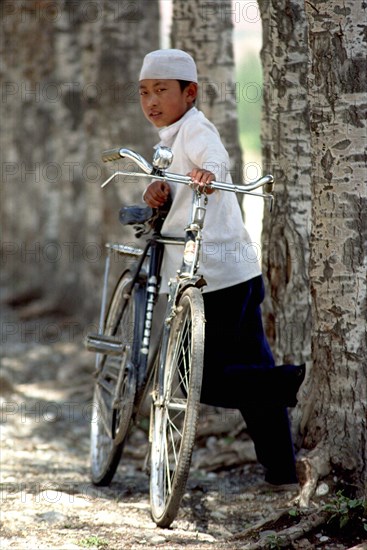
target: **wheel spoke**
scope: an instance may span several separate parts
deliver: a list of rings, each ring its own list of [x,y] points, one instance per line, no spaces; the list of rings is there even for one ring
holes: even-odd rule
[[[182,422],[177,422],[177,424],[173,421],[178,418],[180,417],[177,414],[171,421],[171,419],[168,413],[168,417],[169,425],[171,428],[172,430],[172,426],[174,428],[177,434],[181,437],[182,437],[182,431],[179,430],[178,424],[182,424]]]
[[[178,454],[176,450],[176,446],[175,443],[178,438],[176,437],[174,432],[176,432],[177,433],[181,441],[182,436],[182,432],[180,432],[176,425],[168,418],[169,422],[168,424],[169,432],[169,433],[171,437],[171,446],[175,464],[177,464],[178,460],[177,458]]]
[[[171,390],[171,395],[182,394],[182,389],[187,394],[189,390],[190,367],[191,363],[191,334],[188,329],[191,325],[186,317],[183,323],[183,327],[182,332],[177,339],[172,361],[173,365],[175,365],[175,369],[172,369],[172,379],[176,380],[175,385]],[[168,380],[167,392],[172,382]],[[178,374],[175,378],[174,372]]]
[[[176,315],[172,323],[167,349],[167,354],[158,364],[164,366],[163,381],[163,399],[154,401],[153,411],[151,460],[152,464],[151,493],[151,502],[153,518],[159,526],[168,527],[176,516],[184,490],[189,471],[198,415],[204,350],[204,320],[202,296],[198,289],[187,289],[180,299]],[[157,395],[159,388],[158,384],[159,376],[157,372],[156,385],[152,395]],[[195,324],[191,321],[195,317]]]
[[[112,357],[104,355],[101,359],[102,370],[96,379],[94,393],[94,402],[97,409],[97,416],[92,420],[91,433],[91,470],[93,483],[100,485],[108,485],[112,479],[118,465],[124,440],[130,423],[136,388],[136,372],[131,369],[125,369],[124,365],[130,362],[130,355]],[[134,334],[136,306],[136,296],[134,292],[130,301],[126,304],[123,297],[125,288],[131,281],[130,274],[126,273],[120,280],[114,292],[108,312],[104,331],[107,336],[117,336],[124,343],[129,335]]]

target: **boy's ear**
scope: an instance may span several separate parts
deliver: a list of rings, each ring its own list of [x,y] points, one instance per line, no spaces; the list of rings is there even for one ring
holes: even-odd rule
[[[189,102],[192,103],[196,100],[198,91],[198,86],[196,83],[192,82],[190,82],[190,84],[185,88],[186,96]]]

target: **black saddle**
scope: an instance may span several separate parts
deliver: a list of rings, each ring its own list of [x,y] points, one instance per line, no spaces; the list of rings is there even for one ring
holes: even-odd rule
[[[162,207],[155,209],[148,206],[134,205],[122,207],[119,212],[119,221],[124,225],[132,225],[134,228],[136,237],[139,237],[152,231],[159,232],[168,213],[171,204],[168,200]]]
[[[154,213],[152,208],[148,206],[145,207],[137,205],[132,205],[130,206],[125,206],[120,209],[119,216],[119,221],[124,225],[132,225],[143,224],[149,221],[153,217]]]

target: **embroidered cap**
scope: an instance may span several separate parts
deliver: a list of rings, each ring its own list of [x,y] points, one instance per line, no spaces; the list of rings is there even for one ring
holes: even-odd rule
[[[198,81],[196,65],[192,57],[187,53],[178,49],[162,49],[151,52],[145,56],[141,70],[139,80],[150,79],[165,79],[184,80],[197,83]]]

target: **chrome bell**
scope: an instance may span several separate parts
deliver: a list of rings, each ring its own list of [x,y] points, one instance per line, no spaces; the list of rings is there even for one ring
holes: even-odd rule
[[[158,146],[155,151],[152,160],[152,164],[155,170],[166,170],[171,164],[173,160],[173,154],[170,148],[165,146]]]

